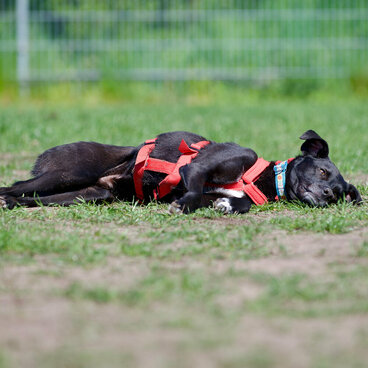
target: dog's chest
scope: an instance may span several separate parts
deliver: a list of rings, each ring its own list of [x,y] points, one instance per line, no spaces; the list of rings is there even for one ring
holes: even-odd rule
[[[235,190],[233,189],[228,189],[220,187],[215,187],[205,186],[203,192],[203,193],[208,194],[220,193],[226,197],[232,197],[241,198],[245,196],[245,195],[244,191]]]

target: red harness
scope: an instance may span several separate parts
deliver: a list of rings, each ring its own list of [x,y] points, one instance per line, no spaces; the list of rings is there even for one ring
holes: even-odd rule
[[[255,183],[263,172],[271,163],[262,158],[258,158],[254,165],[244,173],[240,179],[234,183],[221,185],[209,184],[205,185],[216,187],[220,187],[226,189],[232,190],[241,191],[245,192],[256,205],[262,205],[268,202],[267,198],[254,183]]]
[[[133,174],[136,196],[142,202],[144,198],[142,186],[142,180],[145,170],[163,173],[168,175],[159,183],[158,187],[154,192],[154,198],[158,199],[162,198],[171,192],[173,188],[177,186],[181,179],[179,169],[183,166],[190,163],[198,154],[199,150],[209,144],[209,141],[202,141],[193,144],[189,147],[183,139],[178,149],[182,154],[177,162],[175,163],[149,157],[155,146],[156,138],[146,141],[144,146],[139,151],[136,160]],[[259,189],[255,184],[262,173],[271,163],[262,158],[258,158],[254,165],[250,169],[246,171],[238,181],[230,184],[218,185],[206,182],[206,186],[218,187],[245,192],[256,205],[261,205],[268,202],[267,198]]]
[[[182,154],[177,162],[175,163],[149,157],[150,154],[155,147],[155,142],[157,138],[151,140],[147,140],[144,146],[139,150],[134,168],[133,177],[135,188],[137,198],[142,202],[144,198],[142,186],[142,180],[145,169],[146,170],[168,174],[159,184],[158,187],[154,192],[154,198],[157,199],[162,198],[171,192],[174,187],[178,185],[181,179],[179,172],[179,169],[183,166],[190,163],[197,155],[200,149],[209,144],[209,141],[202,141],[193,144],[189,147],[183,139],[178,149]]]

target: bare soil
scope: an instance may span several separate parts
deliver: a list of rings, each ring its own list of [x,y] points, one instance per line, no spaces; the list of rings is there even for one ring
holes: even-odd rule
[[[348,366],[358,355],[360,360],[368,359],[368,352],[364,344],[368,341],[368,316],[359,314],[333,317],[300,318],[276,317],[265,318],[245,311],[235,324],[230,319],[223,321],[221,316],[216,320],[174,300],[168,304],[156,302],[147,307],[132,308],[120,303],[98,303],[86,300],[78,301],[66,298],[59,293],[75,282],[90,287],[100,285],[115,289],[128,289],[146,276],[157,261],[149,258],[131,258],[123,256],[108,259],[107,263],[85,267],[58,265],[52,257],[42,255],[29,264],[4,264],[0,270],[0,358],[3,351],[4,367],[119,367],[169,367],[173,366],[186,367],[309,367],[324,363],[327,368],[332,360],[336,366]],[[225,279],[229,270],[264,273],[276,276],[285,274],[302,273],[314,278],[328,278],[329,264],[338,263],[347,266],[358,263],[368,265],[367,259],[356,258],[356,250],[368,237],[367,228],[343,235],[287,234],[282,231],[257,239],[273,250],[269,257],[247,260],[209,260],[185,258],[175,261],[161,260],[159,266],[170,269],[201,270],[214,275],[224,275],[225,292],[217,296],[216,303],[230,312],[259,297],[263,291],[263,287],[249,280],[233,278]]]

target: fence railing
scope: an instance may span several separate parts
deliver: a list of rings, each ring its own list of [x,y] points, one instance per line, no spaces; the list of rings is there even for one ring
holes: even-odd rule
[[[282,0],[146,0],[129,1],[125,0],[100,1],[96,0],[0,0],[0,80],[17,81],[26,88],[27,83],[36,81],[85,80],[90,81],[102,79],[125,80],[227,80],[270,81],[278,79],[308,79],[345,78],[367,67],[368,57],[368,0],[312,0],[304,1]]]

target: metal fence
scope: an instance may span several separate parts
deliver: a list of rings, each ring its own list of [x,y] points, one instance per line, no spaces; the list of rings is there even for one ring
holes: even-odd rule
[[[136,0],[0,0],[0,81],[17,81],[23,84],[40,81],[121,80],[199,80],[266,81],[289,78],[306,79],[346,78],[366,67],[368,59],[368,0]]]

